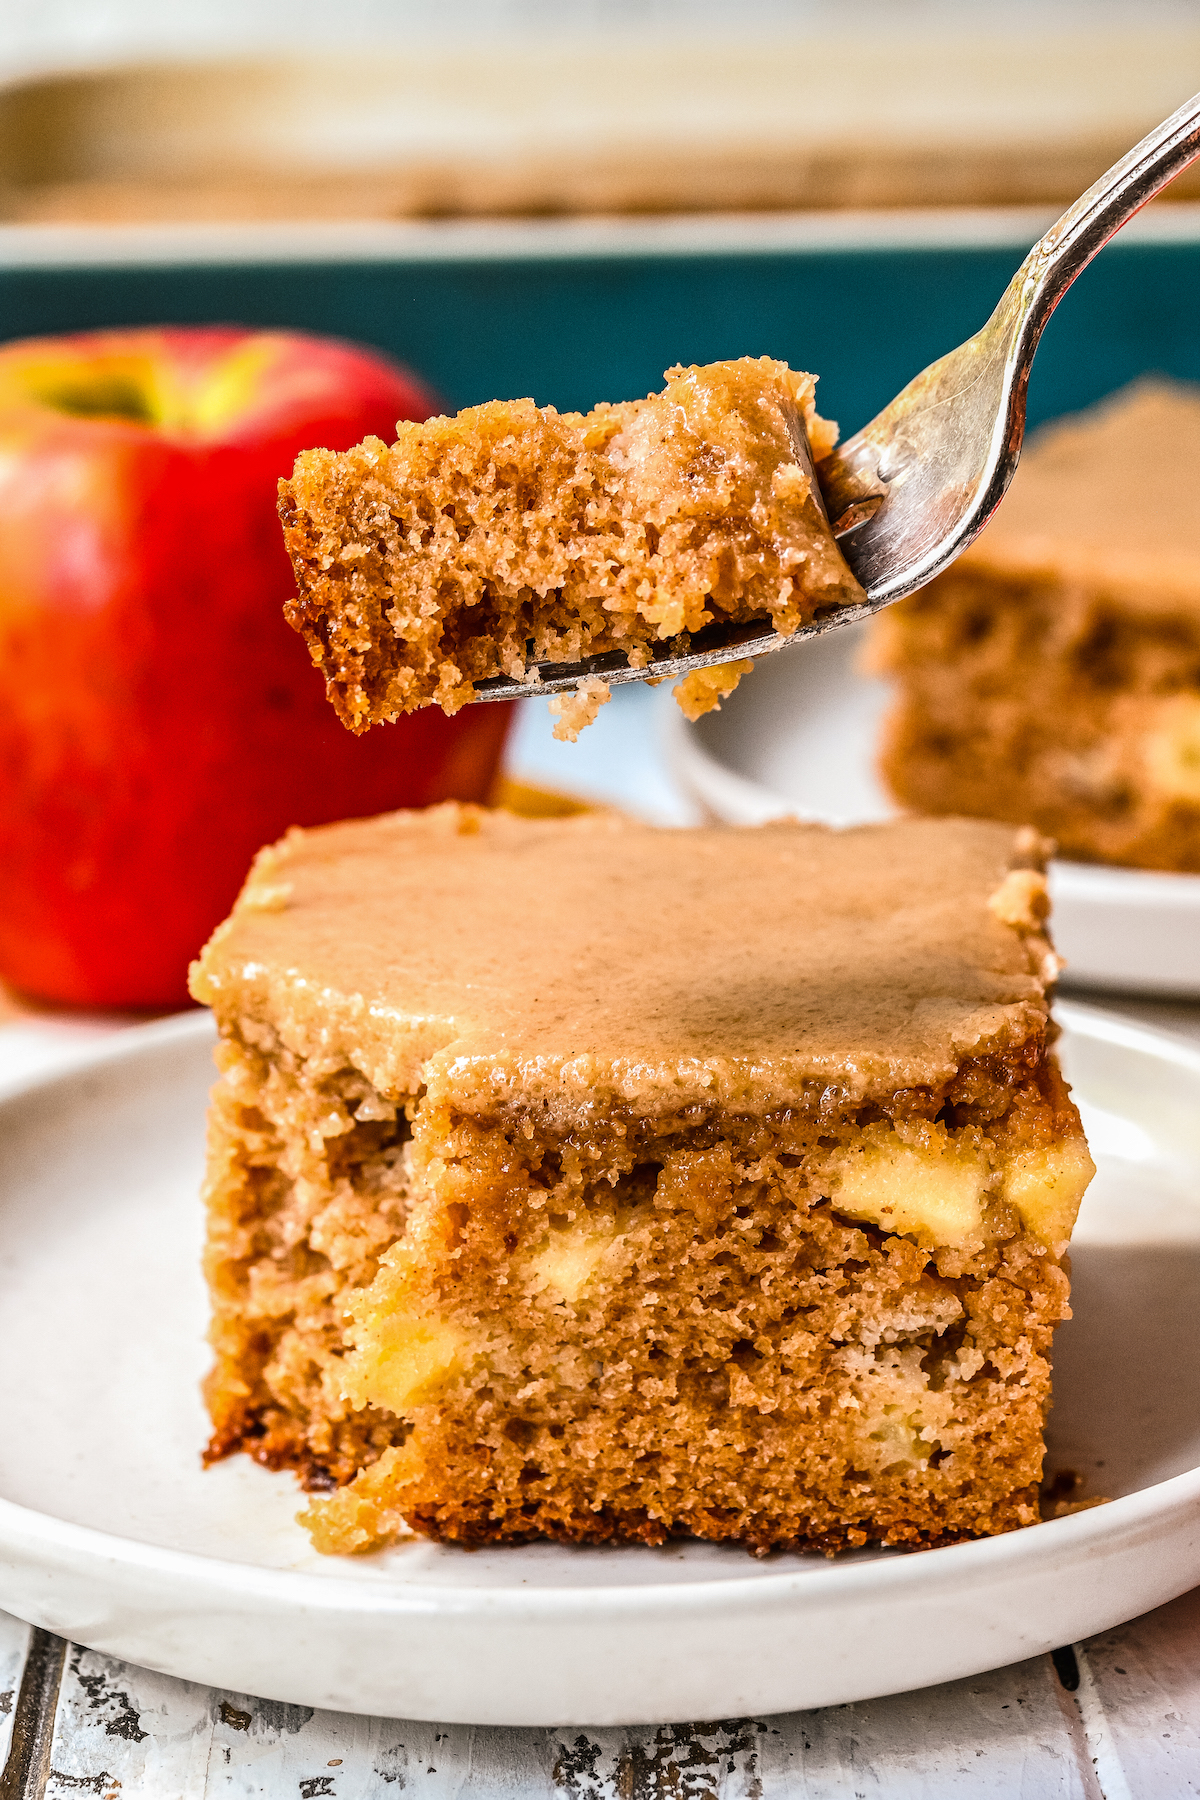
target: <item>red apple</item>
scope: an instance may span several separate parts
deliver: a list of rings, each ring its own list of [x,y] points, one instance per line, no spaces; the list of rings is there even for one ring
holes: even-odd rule
[[[366,349],[296,333],[163,328],[14,342],[0,350],[0,976],[34,996],[87,1005],[157,1007],[186,1003],[186,965],[231,905],[254,851],[289,827],[453,797],[486,797],[508,723],[508,708],[475,706],[448,720],[434,708],[359,739],[344,731],[325,699],[322,681],[281,610],[295,588],[275,513],[276,485],[303,446],[347,447],[369,434],[392,438],[397,419],[428,417],[433,397],[405,370]]]

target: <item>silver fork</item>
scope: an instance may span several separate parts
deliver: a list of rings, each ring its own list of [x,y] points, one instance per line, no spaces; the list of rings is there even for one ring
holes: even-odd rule
[[[1045,324],[1072,282],[1120,227],[1200,153],[1200,101],[1198,94],[1157,127],[1081,196],[1029,252],[987,323],[976,335],[920,373],[880,414],[822,462],[817,474],[842,552],[867,595],[865,603],[832,611],[786,637],[758,622],[709,627],[693,636],[688,654],[680,656],[666,643],[646,668],[632,669],[621,651],[532,668],[529,682],[500,677],[477,683],[479,700],[517,698],[574,688],[589,675],[613,682],[670,678],[706,665],[765,655],[835,626],[851,623],[920,588],[951,563],[976,537],[1001,500],[1016,469],[1023,439],[1029,371]]]

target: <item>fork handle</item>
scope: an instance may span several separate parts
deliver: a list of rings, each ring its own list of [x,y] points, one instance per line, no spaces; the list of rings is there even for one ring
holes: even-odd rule
[[[998,312],[1019,295],[1030,353],[1049,317],[1069,286],[1118,229],[1200,154],[1200,96],[1195,95],[1144,138],[1076,200],[1030,252],[1014,278]]]

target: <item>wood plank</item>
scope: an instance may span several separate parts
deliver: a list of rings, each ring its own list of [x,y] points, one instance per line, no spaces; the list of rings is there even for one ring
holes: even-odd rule
[[[805,1800],[853,1800],[862,1795],[886,1795],[889,1800],[986,1800],[1102,1800],[1084,1754],[1083,1737],[1049,1657],[1039,1657],[1007,1668],[925,1690],[798,1716],[807,1738]]]
[[[1200,1593],[1200,1588],[1130,1623],[1086,1641],[1079,1704],[1085,1724],[1092,1723],[1092,1746],[1107,1800],[1124,1800],[1117,1785],[1122,1777],[1133,1800],[1182,1800],[1183,1796],[1200,1795]]]
[[[16,1701],[30,1637],[30,1627],[4,1613],[0,1613],[0,1771],[4,1768],[9,1754]]]
[[[1059,1656],[1062,1680],[1049,1656],[929,1690],[794,1715],[657,1727],[524,1730],[447,1726],[324,1713],[175,1681],[72,1646],[68,1652],[51,1739],[46,1800],[87,1793],[105,1800],[261,1800],[298,1795],[304,1800],[504,1800],[860,1800],[869,1795],[894,1800],[1149,1800],[1200,1795],[1200,1590]],[[0,1613],[0,1746],[6,1749],[30,1633]]]
[[[923,1692],[800,1714],[745,1720],[623,1729],[513,1730],[436,1725],[323,1713],[178,1682],[72,1646],[67,1658],[52,1739],[47,1800],[87,1793],[105,1800],[232,1800],[297,1795],[306,1800],[493,1800],[740,1800],[856,1800],[867,1793],[895,1800],[1001,1800],[1101,1800],[1074,1703],[1066,1700],[1048,1657]]]

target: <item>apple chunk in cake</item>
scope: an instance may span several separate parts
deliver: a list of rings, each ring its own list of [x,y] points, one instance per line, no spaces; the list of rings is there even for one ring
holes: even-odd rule
[[[450,807],[294,833],[259,858],[235,910],[196,965],[194,993],[214,1007],[221,1033],[208,1171],[212,1456],[239,1450],[301,1474],[314,1495],[305,1519],[321,1550],[368,1550],[410,1530],[465,1543],[533,1537],[654,1542],[676,1535],[828,1550],[874,1541],[919,1545],[1005,1530],[1035,1520],[1054,1325],[1068,1314],[1064,1251],[1092,1163],[1053,1055],[1045,988],[1052,975],[1039,840],[985,822],[918,821],[840,832],[785,823],[760,830],[669,832],[601,818],[535,821]]]
[[[632,666],[645,667],[664,642],[679,654],[706,624],[761,620],[788,634],[820,613],[864,598],[831,536],[812,465],[833,447],[837,429],[814,412],[814,378],[767,358],[669,370],[666,390],[640,401],[563,414],[528,400],[489,403],[417,425],[401,422],[392,447],[373,439],[348,452],[306,451],[280,489],[280,512],[300,591],[287,610],[290,623],[303,634],[342,721],[355,732],[435,702],[451,713],[474,698],[476,682],[498,675],[525,679],[531,659],[570,663],[600,652],[623,652]]]

